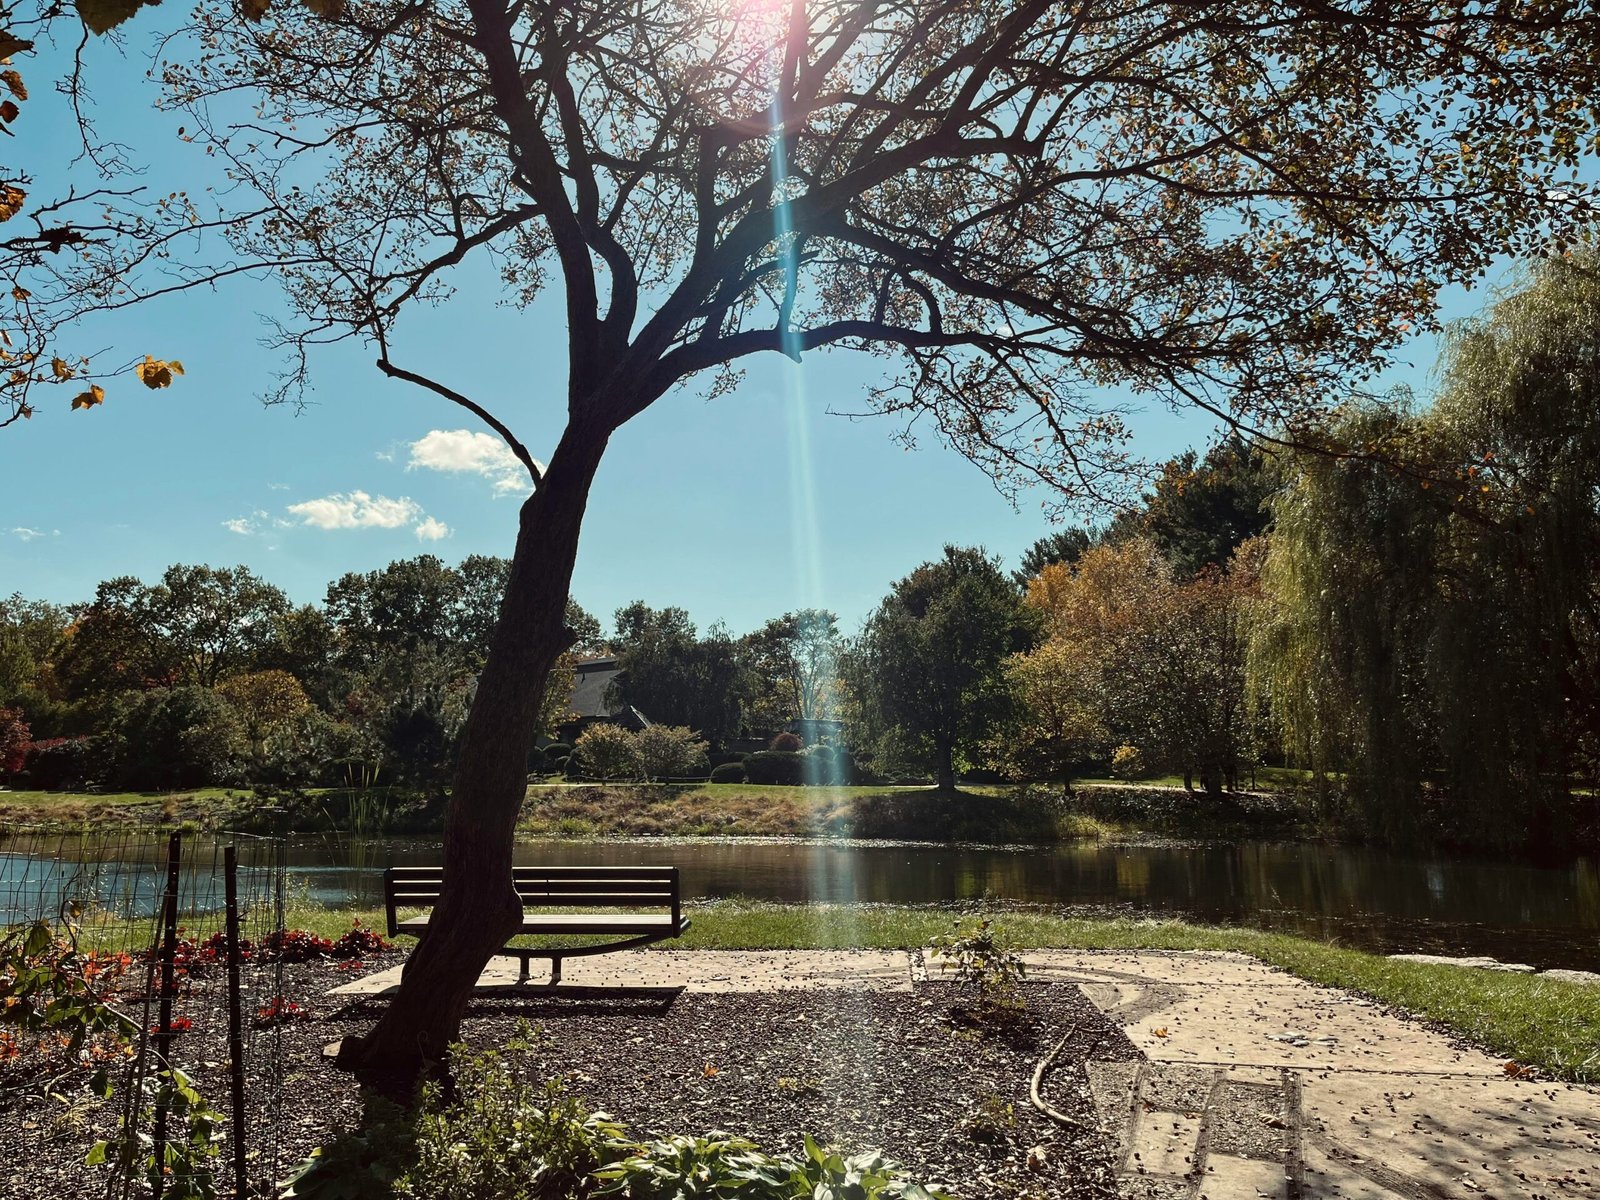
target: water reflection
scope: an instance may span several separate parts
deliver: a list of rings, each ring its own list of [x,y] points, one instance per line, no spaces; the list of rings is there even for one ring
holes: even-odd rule
[[[746,897],[792,902],[936,904],[997,898],[1051,907],[1176,916],[1298,933],[1382,952],[1413,951],[1486,954],[1547,967],[1600,968],[1600,863],[1584,859],[1560,867],[1399,855],[1360,848],[1291,843],[1112,845],[1089,843],[1032,850],[867,843],[646,840],[595,842],[532,841],[519,844],[515,861],[524,866],[571,862],[610,865],[675,863],[683,869],[685,894],[698,898]],[[438,840],[303,839],[289,847],[290,887],[317,903],[379,905],[384,865],[437,862]],[[22,867],[0,850],[0,878],[13,878]],[[154,840],[136,854],[153,863],[162,850]]]

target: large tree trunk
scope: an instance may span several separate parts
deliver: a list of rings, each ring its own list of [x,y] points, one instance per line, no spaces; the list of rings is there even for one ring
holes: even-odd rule
[[[943,739],[935,739],[936,771],[936,787],[944,791],[955,791],[956,781],[953,765],[953,742]]]
[[[515,826],[526,791],[526,750],[534,731],[547,675],[573,637],[564,627],[565,608],[589,489],[606,444],[607,432],[568,428],[537,491],[524,503],[506,595],[461,741],[459,761],[446,817],[441,898],[430,918],[429,929],[405,964],[401,985],[377,1026],[364,1039],[346,1038],[339,1064],[367,1075],[407,1081],[443,1058],[448,1044],[459,1039],[460,1022],[475,983],[488,961],[520,927],[523,909],[512,885],[512,852]]]

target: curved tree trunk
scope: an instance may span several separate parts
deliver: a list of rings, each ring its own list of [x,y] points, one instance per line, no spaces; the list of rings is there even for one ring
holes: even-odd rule
[[[936,770],[936,786],[941,791],[954,791],[956,787],[956,780],[953,767],[953,742],[947,739],[935,738]]]
[[[377,1026],[364,1038],[347,1038],[340,1051],[339,1064],[364,1074],[406,1081],[443,1058],[448,1044],[459,1039],[460,1022],[474,984],[491,957],[519,929],[523,909],[511,883],[514,829],[526,791],[526,748],[533,733],[548,672],[573,639],[563,620],[588,492],[609,434],[569,427],[537,491],[524,503],[506,594],[462,738],[454,788],[447,808],[441,898],[431,915],[428,931],[406,962],[400,987]]]

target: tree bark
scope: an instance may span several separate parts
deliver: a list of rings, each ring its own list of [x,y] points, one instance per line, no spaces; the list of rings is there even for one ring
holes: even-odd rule
[[[340,1052],[339,1065],[388,1084],[409,1081],[444,1059],[448,1045],[458,1040],[461,1019],[474,985],[489,960],[521,926],[522,906],[511,881],[514,829],[526,791],[526,748],[532,738],[547,675],[573,638],[563,621],[587,497],[609,435],[607,430],[569,425],[536,492],[523,504],[507,590],[462,738],[454,788],[446,813],[441,898],[430,917],[428,930],[405,963],[401,985],[376,1027],[364,1038],[346,1038]]]
[[[936,787],[942,791],[954,791],[957,786],[953,766],[953,743],[943,739],[936,739],[935,744],[936,764]]]

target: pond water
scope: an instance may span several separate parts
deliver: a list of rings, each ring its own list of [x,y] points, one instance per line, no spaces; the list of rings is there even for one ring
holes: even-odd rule
[[[1589,858],[1558,866],[1415,855],[1306,843],[1078,843],[1038,848],[751,839],[650,841],[525,841],[516,848],[518,864],[678,864],[687,898],[744,897],[774,901],[937,905],[994,899],[1080,913],[1167,916],[1291,932],[1385,953],[1408,951],[1485,955],[1544,966],[1600,970],[1600,863]],[[438,839],[397,838],[362,840],[332,836],[295,839],[287,849],[291,888],[322,904],[381,907],[383,867],[438,862]],[[131,869],[112,872],[100,901],[149,912],[161,885],[158,871]],[[0,910],[25,874],[38,878],[40,864],[24,862],[24,847],[0,845]],[[165,844],[122,841],[115,844],[118,856],[156,862]],[[203,864],[215,857],[203,841],[195,848]],[[72,856],[66,844],[49,852]]]

